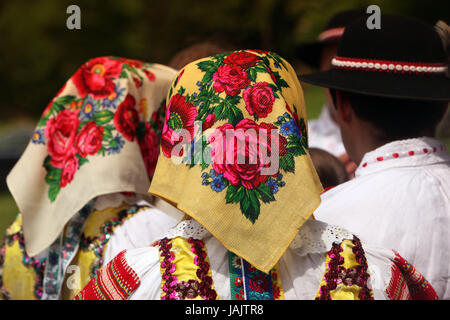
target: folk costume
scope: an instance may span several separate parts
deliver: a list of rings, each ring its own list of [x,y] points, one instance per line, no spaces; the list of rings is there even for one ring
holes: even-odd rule
[[[396,248],[405,258],[416,266],[432,284],[440,298],[450,299],[450,265],[450,248],[448,244],[450,237],[450,157],[441,141],[431,137],[417,137],[409,139],[393,141],[365,154],[356,172],[356,178],[324,193],[322,203],[315,213],[317,218],[329,223],[338,223],[359,235],[362,240],[378,245]],[[325,87],[372,96],[448,102],[450,98],[450,79],[445,76],[447,70],[446,59],[441,41],[432,27],[415,20],[398,16],[384,15],[381,30],[369,30],[362,19],[347,27],[340,44],[337,55],[332,62],[333,68],[328,71],[300,77],[302,81]]]
[[[420,274],[400,256],[391,250],[369,247],[344,229],[311,219],[312,214],[320,202],[321,186],[308,152],[305,107],[301,86],[291,65],[275,53],[250,50],[222,54],[192,62],[181,70],[169,91],[167,108],[159,158],[149,193],[171,204],[187,216],[151,246],[123,251],[98,273],[75,299],[161,299],[165,300],[206,299],[270,300],[275,299],[375,299],[436,298],[434,291]],[[263,170],[271,167],[277,161],[274,171],[267,173]]]
[[[7,231],[4,244],[1,250],[1,281],[3,298],[18,299],[49,299],[72,298],[102,266],[124,249],[143,246],[159,238],[164,230],[175,224],[181,219],[169,216],[151,205],[152,200],[147,193],[154,171],[159,151],[159,144],[164,116],[165,98],[176,71],[166,66],[116,57],[98,57],[90,60],[79,68],[49,104],[43,113],[30,143],[7,178],[8,186],[20,210],[17,219]]]

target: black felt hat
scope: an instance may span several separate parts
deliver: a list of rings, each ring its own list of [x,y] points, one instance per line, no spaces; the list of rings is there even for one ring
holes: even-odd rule
[[[397,15],[381,15],[381,29],[369,29],[366,24],[366,19],[359,19],[347,27],[343,35],[338,48],[337,55],[333,58],[330,70],[298,77],[302,81],[324,87],[362,94],[377,96],[423,100],[450,101],[450,79],[446,77],[446,55],[440,38],[433,27],[418,20]]]
[[[320,34],[317,41],[302,44],[296,48],[296,57],[297,57],[306,64],[316,68],[319,68],[322,51],[324,46],[328,44],[338,44],[343,34],[345,27],[357,19],[366,16],[365,10],[361,9],[359,10],[349,10],[338,13],[332,17],[325,28]]]

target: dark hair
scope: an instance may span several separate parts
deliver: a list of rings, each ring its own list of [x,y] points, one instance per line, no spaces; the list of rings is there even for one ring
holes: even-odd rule
[[[309,148],[309,152],[313,163],[323,187],[326,188],[338,185],[349,180],[349,176],[346,170],[344,165],[338,158],[334,156],[330,153],[324,150],[317,148]]]
[[[344,99],[347,99],[358,118],[369,122],[375,126],[378,130],[375,134],[374,138],[378,140],[387,142],[395,140],[418,137],[426,134],[427,131],[434,132],[437,125],[442,118],[446,109],[448,102],[391,98],[365,95],[340,91]],[[330,88],[330,94],[336,107],[336,90]]]

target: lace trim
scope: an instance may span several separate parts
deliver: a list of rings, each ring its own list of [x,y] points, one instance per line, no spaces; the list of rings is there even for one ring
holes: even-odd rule
[[[323,253],[328,252],[334,243],[340,243],[346,239],[353,239],[353,235],[341,227],[331,225],[315,220],[308,220],[300,229],[299,233],[291,243],[290,248],[296,250],[296,253],[301,256],[313,253]],[[192,219],[182,221],[176,226],[171,229],[160,238],[165,238],[172,239],[178,237],[189,238],[193,238],[197,240],[202,240],[210,232],[194,219]]]
[[[209,232],[199,223],[193,219],[184,220],[179,223],[174,227],[170,229],[160,238],[165,238],[172,239],[178,237],[182,237],[187,239],[189,238],[193,238],[197,240],[202,240]]]
[[[334,243],[340,243],[346,239],[353,239],[353,235],[341,227],[324,223],[319,221],[310,219],[301,227],[299,233],[291,243],[290,248],[295,249],[298,255],[302,256],[313,253],[321,253],[328,252]]]

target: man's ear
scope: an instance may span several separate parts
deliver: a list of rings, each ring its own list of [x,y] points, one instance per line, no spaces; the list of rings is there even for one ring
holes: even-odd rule
[[[350,105],[349,101],[348,100],[343,93],[337,90],[336,91],[336,100],[338,117],[339,121],[343,124],[350,124],[353,119],[354,115],[354,112]]]

